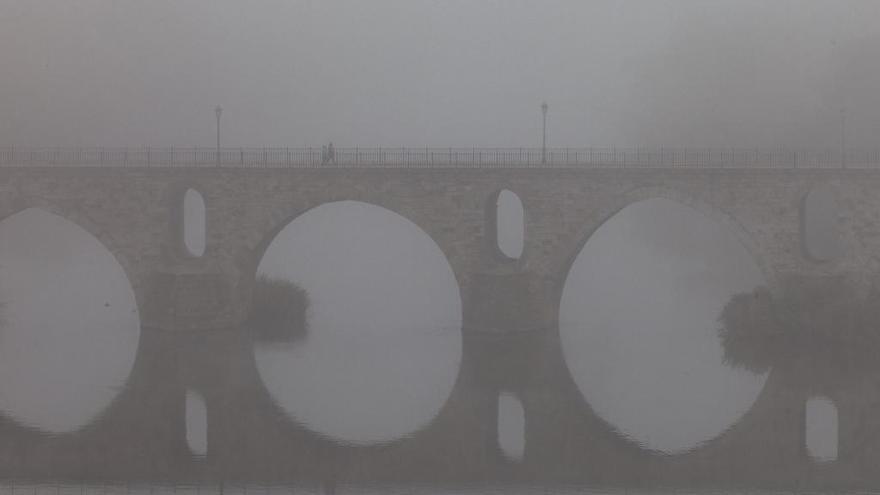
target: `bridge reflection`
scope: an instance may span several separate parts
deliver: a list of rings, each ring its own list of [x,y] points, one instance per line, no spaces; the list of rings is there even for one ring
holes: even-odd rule
[[[617,487],[843,487],[866,486],[880,482],[874,468],[880,454],[880,422],[876,418],[880,369],[873,357],[880,349],[880,339],[868,338],[875,297],[864,298],[859,309],[845,304],[852,299],[837,290],[833,280],[800,284],[776,298],[763,291],[733,298],[722,315],[725,349],[732,364],[771,370],[766,385],[750,411],[722,435],[686,453],[671,456],[641,448],[592,412],[565,366],[557,329],[503,335],[464,330],[462,363],[452,393],[435,418],[422,429],[402,439],[375,445],[347,445],[315,433],[291,418],[270,396],[256,367],[253,336],[242,328],[186,333],[142,328],[136,363],[124,388],[99,418],[77,432],[51,435],[5,420],[0,421],[0,476],[9,480],[70,480],[93,483],[256,483],[286,485],[334,480],[341,483],[374,484],[466,485],[474,483],[515,484],[580,484]],[[817,393],[829,397],[840,410],[840,458],[820,465],[804,453],[804,402]],[[503,456],[497,439],[498,395],[508,393],[522,402],[525,418],[525,451],[521,462]],[[207,456],[193,456],[186,442],[185,403],[188,389],[204,397],[207,413]],[[837,324],[862,321],[862,328]],[[826,322],[837,327],[821,334]],[[785,322],[773,328],[760,322]]]

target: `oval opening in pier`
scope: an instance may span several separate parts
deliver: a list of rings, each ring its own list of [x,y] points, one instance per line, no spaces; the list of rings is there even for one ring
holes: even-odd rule
[[[821,186],[812,190],[804,197],[801,214],[802,240],[805,250],[809,257],[817,261],[828,261],[837,258],[842,250],[839,226],[839,214],[837,201],[833,190],[827,186]]]
[[[139,317],[134,294],[124,271],[115,258],[97,239],[78,226],[56,215],[37,209],[28,209],[11,216],[0,222],[0,339],[0,411],[19,423],[52,433],[59,433],[77,430],[92,420],[109,405],[125,383],[135,360],[140,330]]]
[[[509,460],[519,462],[524,458],[526,438],[525,425],[525,413],[521,401],[511,393],[500,393],[498,399],[498,445],[503,455]]]
[[[524,210],[520,198],[513,192],[505,189],[498,193],[494,207],[494,226],[496,246],[503,256],[510,259],[517,259],[521,257],[523,251],[525,235],[524,228]]]
[[[269,246],[259,266],[253,306],[263,313],[251,316],[256,360],[260,376],[275,401],[294,419],[314,431],[342,442],[361,444],[390,441],[410,434],[427,424],[445,403],[457,376],[461,353],[461,303],[457,282],[449,263],[435,242],[412,222],[384,208],[354,201],[323,204],[300,215],[282,230]],[[272,325],[288,326],[277,331]]]
[[[198,257],[204,255],[206,244],[206,210],[204,201],[202,195],[197,191],[193,189],[188,189],[184,195],[183,204],[183,234],[184,244],[189,254]]]
[[[202,457],[207,454],[208,442],[208,428],[207,411],[204,399],[198,392],[188,390],[186,394],[185,407],[186,438],[188,447],[193,455]]]
[[[808,453],[812,459],[822,462],[836,461],[838,454],[838,413],[837,408],[831,400],[825,397],[812,397],[805,404],[805,445]]]
[[[564,358],[577,385],[592,410],[623,434],[647,448],[670,453],[681,453],[717,436],[733,424],[753,403],[765,383],[766,373],[758,374],[728,365],[719,332],[719,314],[734,294],[750,291],[763,284],[762,274],[747,250],[726,229],[689,207],[670,200],[657,198],[630,204],[594,231],[573,263],[564,285],[559,318]]]

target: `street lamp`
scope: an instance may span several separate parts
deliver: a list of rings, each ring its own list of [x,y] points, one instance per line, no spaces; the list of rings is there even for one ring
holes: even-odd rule
[[[547,117],[548,105],[545,100],[541,106],[543,117],[543,125],[542,148],[542,164],[546,162],[546,127]]]
[[[220,165],[220,120],[222,113],[222,107],[218,105],[215,109],[216,119],[216,163],[219,168]]]
[[[846,109],[844,106],[841,110],[841,134],[840,138],[841,160],[841,164],[842,168],[846,168],[847,164],[846,155],[845,138],[846,116]]]

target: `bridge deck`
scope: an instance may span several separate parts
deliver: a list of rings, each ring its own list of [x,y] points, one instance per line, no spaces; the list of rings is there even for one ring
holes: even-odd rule
[[[336,148],[331,156],[322,148],[285,147],[255,148],[144,147],[140,148],[28,148],[9,147],[0,149],[0,167],[41,166],[172,167],[244,167],[301,168],[320,167],[433,168],[538,168],[542,167],[621,168],[880,168],[880,148],[839,151],[826,149],[792,150],[787,149],[631,148],[598,147],[578,148],[411,148],[400,147]]]

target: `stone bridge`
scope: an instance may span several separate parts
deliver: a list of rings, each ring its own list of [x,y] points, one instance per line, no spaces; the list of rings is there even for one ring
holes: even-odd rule
[[[103,167],[79,166],[0,166],[0,220],[32,206],[57,214],[88,230],[117,258],[133,286],[144,327],[138,358],[126,389],[94,424],[74,434],[50,437],[8,422],[0,422],[0,475],[17,478],[174,480],[209,479],[279,481],[333,478],[352,481],[466,483],[480,481],[537,483],[572,482],[622,486],[702,486],[851,487],[880,485],[880,364],[851,365],[848,353],[836,355],[821,370],[796,355],[775,366],[756,404],[735,426],[711,442],[680,456],[665,456],[639,448],[593,414],[564,366],[557,323],[562,287],[571,264],[592,232],[623,207],[646,198],[665,197],[692,207],[727,226],[752,253],[774,294],[823,280],[841,281],[856,294],[869,293],[880,268],[880,169],[779,168],[443,167],[434,168],[354,167]],[[356,200],[384,207],[412,221],[433,239],[445,255],[459,283],[463,306],[463,361],[453,393],[436,419],[411,437],[374,448],[341,446],[289,421],[268,396],[255,369],[248,339],[238,328],[246,314],[258,264],[273,237],[292,220],[315,206],[340,200]],[[803,199],[816,188],[831,189],[837,200],[841,256],[819,262],[806,255],[803,243]],[[817,464],[804,449],[804,401],[817,394],[830,397],[839,409],[840,455],[835,463]],[[521,464],[504,460],[496,441],[498,393],[513,392],[523,403],[526,417],[526,454]],[[514,261],[499,254],[495,237],[495,200],[500,190],[516,192],[524,206],[525,238],[522,256]],[[207,402],[209,449],[206,459],[191,458],[184,443],[183,404],[186,389],[200,390]],[[206,205],[206,250],[195,258],[183,247],[182,198],[189,188],[200,192]]]

